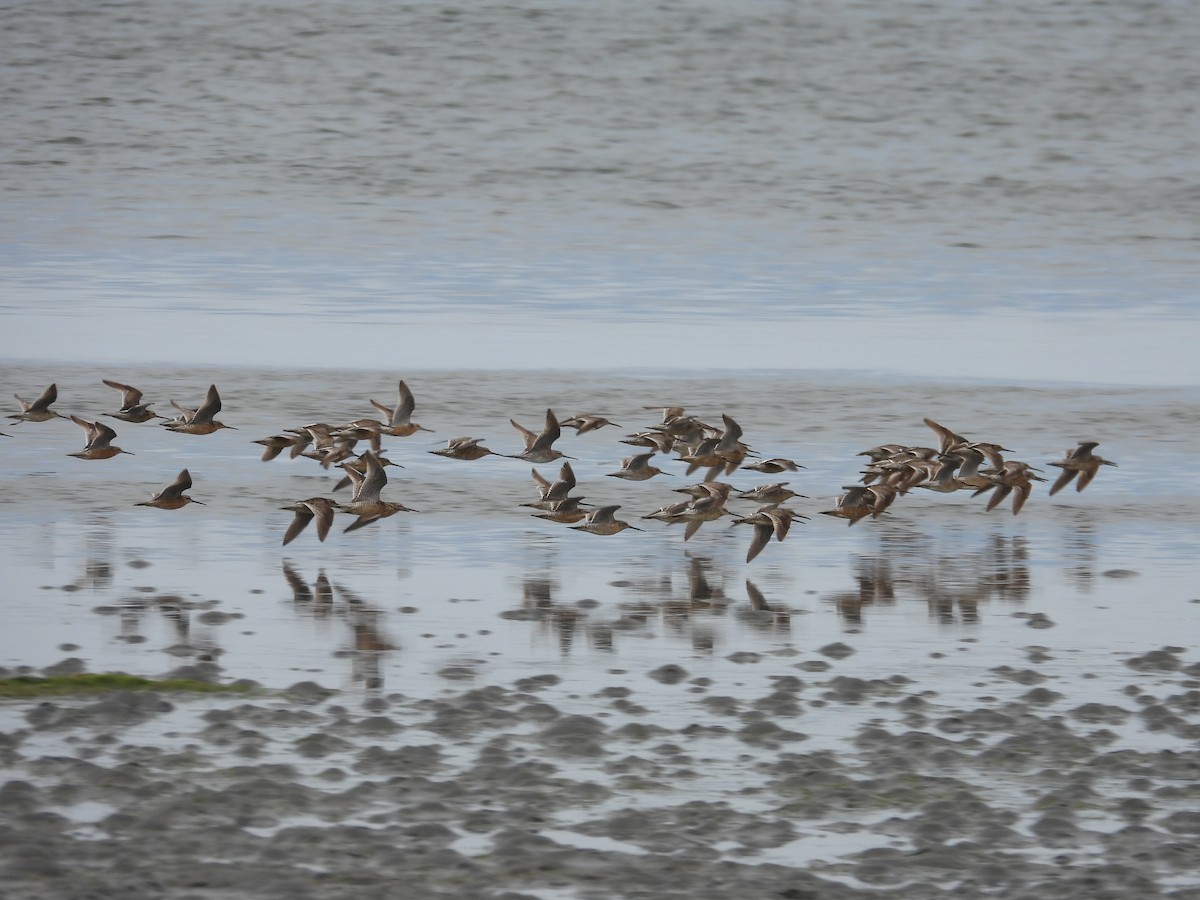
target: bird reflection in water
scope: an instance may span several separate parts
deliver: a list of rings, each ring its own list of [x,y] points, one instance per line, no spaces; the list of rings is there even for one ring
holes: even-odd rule
[[[140,642],[146,639],[141,633],[143,618],[147,610],[148,602],[144,597],[130,597],[122,600],[119,606],[120,641],[129,643]]]
[[[641,576],[608,583],[623,590],[629,598],[619,604],[620,615],[614,619],[601,618],[589,611],[600,604],[588,599],[568,603],[558,599],[559,583],[539,565],[536,573],[527,575],[522,582],[520,608],[504,615],[509,618],[533,621],[554,638],[563,657],[571,653],[582,634],[591,649],[612,652],[624,634],[647,633],[656,628],[688,642],[696,655],[711,655],[721,642],[723,625],[732,615],[762,634],[785,634],[790,630],[791,610],[779,602],[769,602],[755,584],[746,582],[747,602],[743,602],[726,592],[724,569],[707,556],[689,554],[683,567],[670,572],[649,564]]]
[[[832,604],[842,619],[849,625],[862,625],[862,608],[878,605],[891,606],[896,600],[891,561],[887,556],[855,557],[854,570],[855,588],[827,595],[825,601]]]
[[[319,571],[317,579],[311,586],[301,577],[288,561],[284,560],[282,564],[282,571],[293,593],[292,601],[296,611],[317,619],[327,619],[331,616],[333,607],[333,587],[323,569]]]
[[[86,548],[87,556],[82,573],[62,589],[69,591],[89,590],[95,592],[100,592],[112,588],[114,580],[114,571],[113,554],[115,525],[107,515],[90,515],[87,524]]]
[[[1083,591],[1090,592],[1095,585],[1097,548],[1095,522],[1082,510],[1068,510],[1071,521],[1071,527],[1066,529],[1060,541],[1066,563],[1065,574]]]
[[[712,614],[720,614],[730,602],[725,593],[723,584],[713,585],[709,578],[713,566],[710,558],[699,556],[689,556],[687,571],[688,594],[686,598],[670,597],[661,603],[661,609],[664,620],[675,629],[682,630],[687,622],[697,615]]]
[[[82,573],[71,582],[63,587],[64,591],[72,592],[86,589],[95,592],[101,592],[109,589],[113,586],[114,576],[113,566],[109,561],[92,558],[86,561]]]
[[[747,579],[745,585],[749,603],[749,609],[740,611],[741,619],[756,629],[769,633],[776,634],[790,632],[791,624],[791,612],[789,608],[779,603],[771,603],[753,581]]]
[[[189,600],[179,595],[166,593],[124,598],[119,605],[120,640],[125,643],[143,643],[147,638],[143,633],[147,616],[156,611],[170,628],[170,643],[165,649],[171,656],[196,662],[215,662],[225,651],[219,645],[211,628],[201,628],[198,634],[193,628],[191,614],[193,610],[209,608],[215,604],[210,601]]]
[[[335,656],[349,659],[351,664],[351,682],[362,685],[369,696],[377,696],[382,692],[385,682],[383,665],[389,654],[400,648],[384,635],[384,611],[370,604],[350,588],[334,584],[322,569],[311,586],[288,561],[283,560],[282,573],[292,592],[292,603],[297,612],[325,622],[340,618],[349,628],[349,645],[336,652]]]
[[[353,683],[362,684],[368,693],[376,694],[382,691],[384,684],[383,663],[389,653],[398,648],[385,637],[382,631],[384,611],[370,605],[348,588],[339,585],[336,589],[338,598],[343,601],[342,614],[351,631],[352,639],[350,648],[337,654],[349,656],[352,668],[351,674]]]
[[[522,583],[522,595],[521,608],[540,624],[542,628],[550,634],[557,644],[561,655],[565,657],[571,654],[577,636],[582,627],[586,625],[586,615],[579,607],[556,602],[553,596],[559,586],[556,580],[548,575],[539,573],[538,575],[526,576]],[[611,638],[606,649],[611,649]]]
[[[1020,604],[1028,600],[1031,588],[1027,537],[1002,534],[989,534],[982,547],[969,551],[956,546],[948,550],[939,550],[927,535],[908,532],[883,537],[879,553],[856,557],[853,564],[855,588],[826,595],[824,601],[832,604],[845,623],[855,627],[864,623],[864,611],[872,607],[891,607],[899,600],[913,599],[925,602],[933,619],[940,624],[978,624],[980,604],[991,601]]]
[[[650,578],[627,585],[630,591],[639,595],[637,599],[621,604],[624,622],[644,627],[660,622],[673,633],[690,641],[695,652],[705,654],[711,653],[716,644],[716,636],[711,625],[712,619],[721,617],[731,602],[724,592],[723,578],[718,578],[711,559],[705,556],[688,554],[685,573],[687,588],[686,596],[680,596],[676,584],[678,573],[655,572]]]
[[[529,610],[550,610],[554,608],[553,594],[558,585],[551,577],[539,575],[540,576],[527,576],[522,583],[522,608]]]
[[[171,594],[156,598],[156,604],[161,614],[172,626],[177,643],[183,645],[191,645],[191,621],[189,611],[183,607],[182,599]]]
[[[713,652],[717,643],[717,636],[712,624],[712,619],[723,615],[731,600],[726,596],[723,583],[714,585],[709,576],[712,572],[712,560],[706,557],[689,555],[687,574],[688,593],[686,598],[669,598],[662,605],[663,618],[669,628],[690,640],[693,652],[699,655],[707,655]]]
[[[1029,554],[1026,536],[1002,535],[992,535],[987,550],[987,562],[991,576],[991,587],[993,594],[998,600],[1015,603],[1024,603],[1029,599],[1031,587],[1030,571],[1028,565]]]

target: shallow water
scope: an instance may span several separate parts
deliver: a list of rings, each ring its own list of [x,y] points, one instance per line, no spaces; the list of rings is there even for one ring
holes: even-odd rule
[[[925,378],[1200,385],[1196,284],[1200,198],[1192,184],[1200,138],[1195,112],[1198,24],[1186,5],[906,4],[883,11],[869,4],[701,3],[678,9],[626,2],[472,5],[470,9],[364,1],[312,4],[114,2],[100,5],[61,1],[4,8],[0,40],[5,106],[0,239],[0,359],[401,369],[787,369],[891,372]]]
[[[465,679],[487,684],[551,670],[580,693],[593,693],[619,670],[638,680],[668,661],[700,676],[748,684],[817,660],[864,679],[904,672],[953,701],[966,702],[995,667],[1024,668],[1031,646],[1045,647],[1042,668],[1081,701],[1121,690],[1129,674],[1123,659],[1179,641],[1200,614],[1195,591],[1197,496],[1168,474],[1182,467],[1200,421],[1200,400],[1194,390],[1022,388],[746,373],[676,377],[526,373],[409,373],[419,421],[436,432],[385,441],[385,453],[396,462],[385,494],[419,510],[319,543],[311,532],[281,548],[289,502],[330,491],[336,478],[309,459],[260,461],[254,439],[315,418],[342,421],[368,412],[367,398],[391,400],[394,379],[374,373],[137,369],[119,373],[165,406],[168,397],[196,403],[212,379],[221,386],[227,429],[210,436],[176,435],[154,425],[118,424],[118,444],[136,454],[92,463],[66,457],[83,433],[67,420],[19,424],[4,445],[2,545],[10,623],[0,648],[0,666],[45,666],[67,655],[83,657],[92,670],[119,669],[153,676],[184,662],[214,658],[231,675],[281,687],[306,678],[368,698],[390,690],[423,696]],[[709,420],[729,411],[762,454],[790,456],[808,467],[789,479],[739,472],[728,479],[740,488],[784,479],[808,497],[793,502],[812,518],[747,565],[745,529],[709,522],[687,543],[680,528],[638,518],[675,499],[671,489],[690,482],[680,462],[663,464],[670,474],[636,484],[607,477],[628,450],[617,438],[656,417],[642,406],[679,402]],[[1115,460],[1085,492],[1046,497],[1044,484],[1016,518],[1004,506],[988,514],[979,500],[914,492],[882,519],[851,526],[819,514],[858,473],[857,451],[884,441],[930,442],[925,414],[975,438],[999,440],[1019,458],[1044,465],[1079,438],[1103,432],[1102,452]],[[533,518],[520,504],[536,497],[528,463],[498,457],[461,463],[430,455],[450,434],[471,433],[502,454],[520,449],[508,416],[533,426],[551,403],[561,413],[595,410],[626,427],[561,438],[589,501],[622,504],[621,515],[647,530],[598,538]],[[59,409],[97,414],[119,395],[98,383],[105,370],[58,367]],[[188,467],[197,504],[172,512],[135,506]],[[39,390],[50,370],[9,367],[4,378]],[[821,652],[836,642],[853,649],[845,660]],[[771,611],[750,608],[759,594]]]

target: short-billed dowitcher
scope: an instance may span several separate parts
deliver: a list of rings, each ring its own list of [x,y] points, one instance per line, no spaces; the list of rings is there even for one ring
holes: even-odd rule
[[[122,404],[117,412],[105,414],[111,417],[130,423],[143,423],[156,418],[163,418],[149,408],[152,404],[142,403],[143,393],[132,386],[108,379],[101,379],[105,385],[122,392]]]
[[[387,420],[383,425],[383,432],[392,436],[407,437],[419,431],[433,431],[410,420],[415,408],[415,400],[411,391],[404,381],[400,380],[398,384],[398,394],[396,406],[391,407],[374,400],[370,400],[371,405],[386,416]]]
[[[686,504],[683,509],[675,513],[669,522],[687,522],[684,537],[685,541],[689,540],[705,522],[715,521],[721,517],[734,514],[725,508],[723,499],[716,496],[709,496],[695,499]]]
[[[87,460],[95,460],[108,459],[120,454],[134,455],[110,443],[117,436],[114,430],[103,423],[88,421],[72,414],[71,420],[85,430],[87,437],[85,448],[81,451],[66,455]]]
[[[178,509],[190,503],[206,505],[183,493],[192,487],[192,481],[189,471],[185,468],[179,474],[174,482],[155,495],[148,501],[143,501],[133,505],[137,505],[169,510]]]
[[[620,427],[605,417],[593,414],[578,414],[570,418],[560,421],[560,426],[576,428],[577,434],[584,434],[608,426]]]
[[[650,448],[662,453],[670,452],[675,447],[676,441],[671,435],[657,431],[646,431],[628,435],[621,439],[621,443],[633,446]]]
[[[949,493],[964,489],[968,486],[959,480],[956,474],[963,461],[960,457],[955,451],[947,454],[941,459],[933,470],[933,474],[925,480],[911,485],[942,493]]]
[[[876,497],[871,491],[871,487],[865,485],[843,486],[844,493],[837,498],[835,508],[830,510],[824,510],[821,514],[847,519],[850,526],[866,517],[875,514]]]
[[[720,436],[720,430],[700,420],[694,416],[683,415],[683,408],[669,408],[664,411],[664,418],[662,424],[652,429],[668,434],[680,445],[693,446],[708,437],[716,437]],[[667,415],[675,411],[678,415]]]
[[[719,494],[701,496],[693,500],[680,502],[664,506],[653,512],[641,517],[647,519],[655,519],[671,524],[686,522],[685,541],[695,534],[704,522],[716,520],[725,515],[734,515],[724,508],[725,497]]]
[[[732,474],[752,452],[750,447],[742,441],[743,429],[734,419],[726,414],[722,414],[722,418],[725,428],[718,441],[715,452],[726,463],[725,474]]]
[[[727,501],[733,489],[732,485],[724,482],[714,481],[707,481],[675,489],[676,492],[683,493],[695,498],[710,497],[716,498],[723,503]]]
[[[565,524],[573,524],[586,518],[588,511],[580,506],[584,497],[579,497],[569,497],[555,501],[544,501],[550,503],[549,507],[537,507],[546,511],[533,513],[534,517]]]
[[[171,403],[181,414],[179,418],[165,421],[162,425],[173,432],[199,435],[206,435],[225,428],[237,430],[214,419],[215,415],[222,409],[222,402],[215,383],[208,388],[205,400],[199,408],[192,410],[182,406],[172,400]]]
[[[327,469],[355,456],[354,449],[358,442],[352,428],[349,433],[323,422],[317,422],[304,426],[302,430],[311,438],[311,448],[303,450],[299,455],[316,460],[322,467]]]
[[[386,472],[380,461],[371,451],[367,451],[359,458],[365,462],[365,473],[348,464],[341,466],[354,483],[354,491],[351,500],[347,503],[338,505],[338,510],[359,516],[355,522],[346,528],[345,532],[353,531],[401,511],[416,511],[397,502],[384,501],[380,499],[380,492],[388,481]]]
[[[627,522],[615,518],[615,511],[622,507],[618,505],[612,505],[597,508],[587,515],[584,524],[569,526],[574,530],[578,530],[597,535],[610,535],[618,533],[626,529],[642,531],[644,530],[631,525]]]
[[[747,564],[761,553],[774,534],[777,541],[782,541],[787,535],[794,519],[806,517],[786,507],[764,506],[752,515],[736,519],[732,525],[747,524],[753,526],[753,535],[746,557]]]
[[[318,539],[322,542],[326,539],[332,525],[336,503],[324,497],[315,497],[300,501],[282,508],[295,514],[284,536],[282,545],[286,546],[305,530],[308,524],[315,519]]]
[[[344,468],[348,466],[364,474],[368,471],[369,463],[365,460],[364,455],[351,459],[347,456],[347,461],[343,462],[340,467]],[[351,475],[347,474],[332,488],[335,493],[353,484]],[[403,467],[395,463],[385,456],[376,455],[379,465],[385,468],[390,466]]]
[[[769,458],[771,459],[760,460],[752,464],[742,466],[746,469],[759,472],[763,474],[779,474],[785,472],[795,472],[805,467],[792,460],[784,458]]]
[[[1075,448],[1065,451],[1064,460],[1048,463],[1063,470],[1051,487],[1049,493],[1051,497],[1078,476],[1076,489],[1079,493],[1092,481],[1101,465],[1117,466],[1116,463],[1096,455],[1092,452],[1099,442],[1093,441],[1083,441]]]
[[[332,434],[335,440],[353,447],[360,441],[367,441],[371,450],[377,454],[382,451],[382,436],[385,432],[385,426],[376,420],[368,418],[360,418],[333,429]]]
[[[344,444],[339,445],[332,434],[333,428],[329,424],[322,422],[313,422],[297,430],[307,438],[303,444],[299,454],[293,453],[293,457],[300,455],[322,462],[328,457],[341,453],[346,449]],[[337,458],[338,463],[347,457],[348,453]]]
[[[971,444],[959,448],[953,453],[962,462],[955,475],[955,480],[965,488],[978,488],[987,486],[988,478],[981,472],[980,468],[985,458],[990,459],[994,468],[1000,468],[1003,464],[1003,460],[997,451],[991,449],[989,444],[986,452],[982,447]]]
[[[688,500],[683,500],[675,503],[663,506],[651,513],[642,516],[643,519],[654,519],[671,524],[683,520],[678,517],[690,506],[692,501]]]
[[[991,442],[972,442],[968,447],[982,453],[988,462],[990,467],[998,469],[1002,467],[1004,461],[1001,453],[1011,452],[1008,448],[1004,447],[999,444]]]
[[[805,496],[793,491],[787,486],[787,482],[761,485],[750,490],[739,492],[738,499],[743,499],[770,505],[777,505],[789,499],[799,497],[807,500]]]
[[[536,434],[510,418],[510,423],[522,437],[525,447],[522,453],[508,456],[510,458],[522,459],[535,464],[551,462],[559,458],[574,459],[552,448],[553,443],[561,437],[561,428],[552,410],[547,408],[544,429]]]
[[[447,447],[426,452],[452,459],[472,461],[482,458],[488,455],[499,455],[482,445],[483,438],[457,437],[449,440]]]
[[[621,470],[607,474],[611,477],[634,481],[644,481],[660,474],[672,474],[650,464],[655,452],[644,453],[623,460]]]
[[[858,452],[857,456],[867,456],[873,462],[878,462],[891,457],[908,449],[905,445],[897,444],[882,444],[864,451]]]
[[[893,503],[901,491],[895,486],[885,484],[866,486],[866,493],[871,510],[871,518],[879,518]]]
[[[674,427],[685,427],[684,422],[700,422],[693,416],[686,416],[684,406],[642,406],[647,410],[658,410],[661,414],[660,425],[655,429],[667,431]]]
[[[925,417],[922,421],[939,437],[939,452],[946,455],[958,447],[968,443],[968,439],[963,436],[952,431],[929,418]]]
[[[911,484],[923,480],[929,472],[922,464],[935,460],[939,453],[935,447],[906,447],[895,445],[883,445],[857,455],[869,455],[872,461],[864,467],[862,482],[868,485],[878,479],[895,484]],[[882,453],[886,449],[890,452]]]
[[[1018,514],[1030,495],[1033,481],[1047,480],[1033,473],[1037,471],[1027,463],[1008,459],[999,470],[986,470],[983,474],[987,475],[993,485],[979,488],[971,496],[977,496],[990,490],[994,492],[986,507],[987,512],[993,510],[1011,493],[1013,497],[1012,508],[1013,515]]]
[[[557,478],[552,482],[541,474],[535,469],[531,469],[531,474],[537,486],[539,497],[536,501],[520,505],[545,510],[551,509],[556,503],[568,498],[570,491],[576,487],[576,476],[569,462],[564,462],[561,466]]]
[[[303,455],[312,443],[313,439],[311,434],[304,428],[287,428],[282,430],[284,435],[295,435],[295,440],[289,452],[289,458],[295,459]]]
[[[41,422],[56,418],[66,418],[59,413],[49,408],[56,401],[58,396],[56,383],[51,383],[33,402],[27,401],[14,394],[22,409],[20,413],[10,414],[9,418],[15,421]]]
[[[252,441],[264,447],[261,458],[262,461],[271,461],[280,455],[284,449],[294,448],[301,439],[296,434],[284,433],[270,436],[265,438]]]
[[[685,474],[690,475],[699,469],[704,468],[709,469],[704,480],[709,481],[713,480],[725,470],[727,461],[716,452],[720,440],[716,438],[705,438],[690,448],[690,452],[681,452],[679,459],[689,464]]]

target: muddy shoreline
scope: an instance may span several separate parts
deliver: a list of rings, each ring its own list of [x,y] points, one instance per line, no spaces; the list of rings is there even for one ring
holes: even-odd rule
[[[1130,675],[1121,701],[1078,703],[1059,692],[1032,655],[1029,668],[992,670],[976,708],[949,708],[932,689],[900,674],[882,680],[840,674],[837,647],[803,660],[775,657],[750,675],[751,695],[741,700],[687,671],[685,661],[646,672],[616,672],[610,686],[582,697],[549,673],[504,684],[453,684],[425,699],[389,693],[363,703],[312,682],[241,696],[134,692],[2,702],[0,848],[8,898],[425,897],[951,897],[1200,897],[1200,817],[1195,812],[1200,771],[1200,667],[1178,648],[1157,649],[1120,662]],[[842,737],[822,734],[832,716],[850,714],[858,723]],[[229,680],[215,665],[199,663],[171,674]]]

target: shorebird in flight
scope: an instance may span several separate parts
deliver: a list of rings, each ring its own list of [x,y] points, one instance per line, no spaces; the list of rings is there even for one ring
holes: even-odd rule
[[[1008,459],[998,471],[990,469],[983,472],[991,480],[992,484],[975,490],[973,497],[991,490],[993,494],[986,506],[987,511],[994,510],[1011,492],[1013,496],[1012,509],[1013,515],[1018,514],[1031,494],[1033,481],[1047,480],[1033,473],[1037,471],[1027,463]]]
[[[753,560],[767,546],[773,534],[777,541],[782,541],[787,535],[794,520],[798,518],[808,518],[786,507],[772,506],[764,506],[752,515],[734,520],[733,525],[748,524],[753,526],[753,537],[746,556],[747,563]]]
[[[591,414],[578,414],[568,419],[562,420],[559,424],[564,427],[571,427],[576,429],[577,434],[582,434],[608,426],[621,427],[602,416]]]
[[[286,546],[305,530],[309,523],[315,520],[318,540],[324,542],[331,528],[337,503],[324,497],[314,497],[306,500],[299,501],[282,509],[295,513],[294,518],[284,535],[282,545]]]
[[[415,408],[415,400],[411,391],[402,379],[398,384],[398,392],[397,403],[393,408],[374,400],[370,400],[371,405],[387,417],[387,421],[383,424],[382,432],[391,436],[406,437],[421,431],[433,431],[410,420]]]
[[[116,412],[105,415],[130,423],[143,423],[149,420],[162,417],[150,409],[151,404],[142,403],[143,392],[129,385],[108,379],[101,379],[105,385],[122,392],[122,403],[120,409]]]
[[[1099,443],[1095,441],[1080,442],[1077,447],[1065,451],[1064,460],[1048,463],[1063,470],[1051,487],[1049,493],[1052,496],[1067,485],[1078,476],[1076,487],[1077,492],[1083,491],[1094,478],[1101,465],[1117,466],[1116,463],[1096,455],[1092,452]]]
[[[343,531],[350,532],[401,511],[416,511],[400,503],[380,500],[380,492],[388,481],[386,472],[380,460],[371,451],[367,451],[360,458],[365,464],[365,472],[348,463],[341,466],[354,483],[354,490],[351,500],[347,503],[337,506],[341,511],[358,515],[356,520]]]
[[[763,474],[779,474],[785,472],[795,472],[805,467],[789,459],[783,458],[770,458],[772,459],[761,460],[749,465],[744,465],[743,468],[759,472]]]
[[[172,400],[171,404],[181,413],[178,418],[164,422],[164,427],[174,432],[201,435],[209,434],[224,428],[235,429],[218,421],[214,417],[222,408],[222,402],[215,384],[209,386],[203,405],[194,410],[184,407]]]
[[[155,495],[150,500],[137,503],[134,505],[170,510],[178,509],[190,503],[205,504],[183,493],[192,487],[192,481],[189,471],[185,468],[179,474],[174,482]]]
[[[561,427],[552,410],[547,408],[543,430],[536,434],[510,418],[510,423],[522,437],[525,447],[522,453],[508,456],[510,458],[522,459],[536,464],[547,463],[561,458],[572,459],[551,446],[561,435]]]
[[[482,445],[483,438],[457,437],[449,440],[447,447],[426,452],[452,459],[473,461],[489,455],[499,455]]]
[[[49,408],[57,399],[58,395],[56,384],[52,382],[33,402],[27,401],[14,394],[21,406],[22,411],[16,414],[12,414],[8,417],[16,422],[24,421],[35,422],[47,421],[54,418],[66,418],[59,413]]]
[[[612,535],[627,529],[642,531],[644,530],[631,525],[627,522],[615,518],[615,512],[620,508],[619,504],[597,508],[587,515],[584,524],[569,526],[573,529],[599,535]]]
[[[100,422],[91,422],[74,415],[70,415],[71,420],[86,431],[87,439],[84,449],[78,452],[67,454],[73,457],[90,460],[108,459],[120,454],[134,455],[113,445],[111,441],[116,438],[116,433],[112,428]]]
[[[650,463],[656,452],[640,454],[623,460],[621,470],[607,474],[611,477],[634,481],[644,481],[660,474],[670,474]]]

